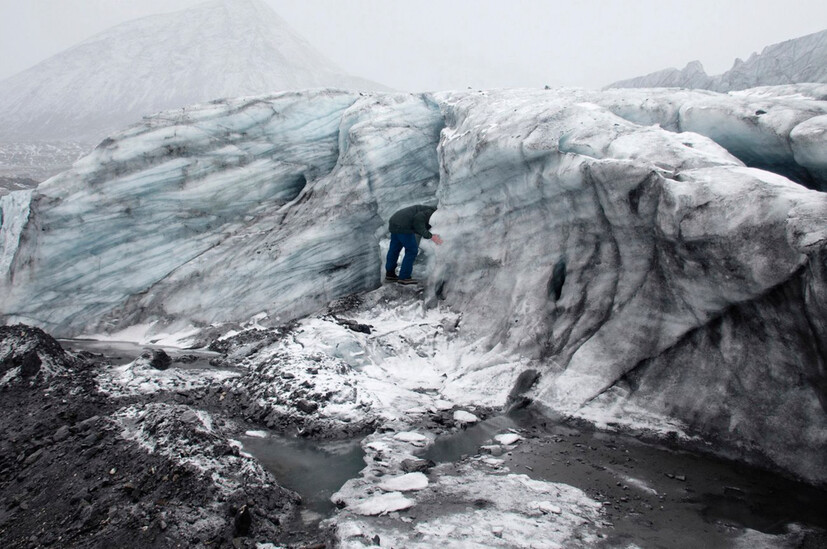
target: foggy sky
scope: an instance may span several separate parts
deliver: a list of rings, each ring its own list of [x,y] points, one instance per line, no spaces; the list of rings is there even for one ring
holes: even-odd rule
[[[682,68],[688,61],[700,60],[709,74],[718,74],[730,68],[736,57],[745,58],[766,46],[827,28],[827,3],[823,0],[681,0],[419,0],[406,2],[395,0],[265,0],[288,24],[324,54],[348,72],[400,90],[417,91],[475,87],[568,86],[601,87],[612,82],[670,67]],[[0,81],[115,24],[151,14],[174,11],[195,5],[203,0],[0,0]]]

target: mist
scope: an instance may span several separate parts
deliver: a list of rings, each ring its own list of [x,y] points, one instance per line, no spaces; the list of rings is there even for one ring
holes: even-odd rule
[[[782,11],[772,0],[719,2],[711,0],[691,2],[644,0],[634,2],[593,0],[578,2],[526,0],[476,0],[397,2],[378,0],[341,1],[333,0],[262,0],[271,6],[287,23],[323,54],[350,73],[382,83],[397,90],[416,91],[467,88],[566,86],[601,87],[614,81],[700,60],[709,74],[718,74],[730,68],[736,57],[746,58],[768,45],[822,30],[827,19],[827,4],[820,1],[801,0],[786,3]],[[11,76],[91,36],[121,22],[158,13],[175,11],[199,4],[200,0],[0,0],[0,80]]]

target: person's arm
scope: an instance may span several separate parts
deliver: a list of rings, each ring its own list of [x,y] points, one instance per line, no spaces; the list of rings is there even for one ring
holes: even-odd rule
[[[428,226],[426,214],[422,213],[419,213],[414,216],[413,223],[413,228],[414,232],[418,234],[423,238],[428,239],[432,239],[433,234],[428,230],[429,224]]]

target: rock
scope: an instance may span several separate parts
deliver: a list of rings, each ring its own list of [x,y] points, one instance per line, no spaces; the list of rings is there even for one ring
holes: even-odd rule
[[[40,374],[45,379],[60,373],[73,366],[73,361],[64,351],[58,342],[48,334],[37,328],[20,324],[12,326],[0,326],[0,379],[8,372],[19,368],[19,378],[29,380]]]
[[[94,509],[92,505],[82,500],[78,510],[79,517],[76,524],[83,525],[90,519],[93,513]]]
[[[87,488],[82,488],[77,492],[72,495],[69,501],[72,503],[86,501],[86,503],[89,503],[88,499],[89,495]]]
[[[372,333],[372,328],[370,325],[362,324],[352,320],[346,319],[342,319],[334,316],[334,319],[340,324],[353,331],[361,333],[370,334]]]
[[[88,418],[77,425],[77,429],[80,431],[86,431],[96,425],[100,419],[100,417],[96,415]]]
[[[53,435],[53,440],[56,442],[60,442],[68,438],[70,434],[70,430],[68,426],[64,425],[57,430]]]
[[[498,538],[502,538],[504,528],[500,526],[493,526],[491,529],[492,534],[496,537]]]
[[[196,427],[202,425],[201,419],[200,419],[196,410],[192,409],[186,409],[179,417],[179,421],[188,425]]]
[[[38,449],[27,457],[24,461],[23,466],[29,466],[35,462],[41,457],[43,453],[43,449]]]
[[[172,365],[172,358],[162,349],[147,349],[142,353],[141,357],[147,360],[149,365],[153,368],[160,370],[166,370]]]
[[[22,377],[32,377],[39,372],[42,362],[36,351],[30,351],[19,357],[18,365],[21,367],[20,372]]]
[[[422,472],[426,471],[430,468],[435,466],[434,461],[417,458],[408,458],[401,461],[401,468],[405,473]]]
[[[84,437],[81,442],[81,447],[88,448],[98,443],[99,437],[97,433],[91,433]]]
[[[521,395],[529,391],[540,378],[540,372],[533,369],[529,369],[520,373],[509,395],[509,400],[514,400]]]
[[[244,504],[237,512],[234,518],[234,537],[245,537],[249,535],[252,522],[252,515],[248,506]]]
[[[315,412],[319,409],[319,404],[315,402],[305,399],[301,399],[296,402],[295,406],[301,411],[307,414],[311,414]]]

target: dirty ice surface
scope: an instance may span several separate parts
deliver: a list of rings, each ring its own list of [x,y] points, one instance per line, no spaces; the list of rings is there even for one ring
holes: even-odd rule
[[[273,368],[268,361],[279,360],[279,367],[297,384],[314,383],[333,388],[337,380],[348,389],[320,404],[317,413],[332,425],[352,423],[365,416],[377,416],[379,428],[362,441],[363,461],[332,499],[339,509],[326,523],[334,526],[341,547],[369,547],[378,537],[383,547],[574,547],[610,546],[618,540],[642,547],[659,538],[646,523],[657,511],[678,522],[665,529],[672,538],[696,534],[734,546],[786,544],[803,537],[815,525],[798,506],[789,519],[769,531],[752,510],[739,520],[726,513],[738,505],[714,504],[720,494],[705,484],[698,498],[679,506],[676,500],[692,496],[681,492],[709,470],[721,475],[732,473],[726,467],[716,470],[701,457],[694,463],[677,462],[662,471],[659,462],[667,463],[673,453],[666,450],[631,450],[639,469],[615,463],[614,449],[592,456],[575,454],[598,444],[573,437],[580,431],[568,428],[564,443],[556,443],[557,432],[532,432],[536,417],[520,422],[494,411],[504,404],[515,381],[514,359],[484,352],[460,339],[461,317],[444,308],[425,308],[418,293],[387,286],[361,296],[361,303],[349,309],[304,319],[284,338],[244,359],[249,370]],[[730,490],[756,490],[743,480],[726,483]],[[244,447],[258,445],[264,433],[252,431]],[[261,397],[281,402],[290,399],[276,390]],[[478,383],[487,376],[501,376],[499,383]],[[564,454],[550,457],[542,451],[554,447]],[[627,505],[639,505],[629,510],[631,519],[622,520]],[[543,469],[544,459],[559,468]],[[822,495],[816,492],[809,501],[820,502]],[[681,432],[677,439],[693,440]],[[675,477],[690,475],[688,483]],[[637,426],[650,431],[649,422]],[[440,463],[430,468],[428,458]],[[477,369],[466,366],[476,359]],[[603,441],[610,448],[618,443]]]

